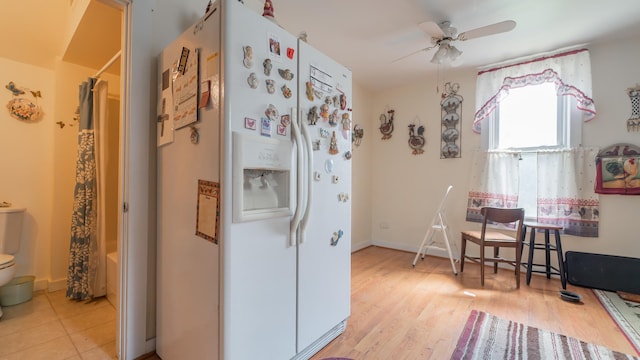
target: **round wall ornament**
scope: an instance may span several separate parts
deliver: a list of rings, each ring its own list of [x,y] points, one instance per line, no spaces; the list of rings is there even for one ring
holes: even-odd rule
[[[7,108],[11,116],[16,119],[23,121],[35,121],[39,119],[42,115],[42,113],[39,105],[25,98],[16,97],[18,98],[12,98],[7,104]]]

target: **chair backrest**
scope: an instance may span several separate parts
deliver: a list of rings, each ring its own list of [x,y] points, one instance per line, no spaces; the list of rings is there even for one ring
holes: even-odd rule
[[[482,234],[484,235],[487,223],[494,223],[507,224],[516,223],[516,239],[520,239],[522,234],[522,230],[524,218],[524,208],[510,208],[482,207],[481,212],[483,217]]]

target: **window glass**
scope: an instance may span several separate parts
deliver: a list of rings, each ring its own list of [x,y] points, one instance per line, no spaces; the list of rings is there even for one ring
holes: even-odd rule
[[[558,106],[555,85],[550,82],[538,85],[531,85],[519,88],[511,89],[508,97],[500,102],[497,115],[498,121],[496,131],[495,142],[491,148],[498,149],[521,149],[545,147],[554,147],[562,145],[562,135],[558,133],[564,128],[558,124]]]

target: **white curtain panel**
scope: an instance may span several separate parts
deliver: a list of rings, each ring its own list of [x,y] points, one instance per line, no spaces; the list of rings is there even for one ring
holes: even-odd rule
[[[592,87],[590,57],[588,49],[580,49],[578,50],[564,51],[536,56],[532,58],[514,63],[479,71],[476,84],[476,111],[473,124],[473,131],[480,133],[482,121],[491,115],[501,101],[508,96],[509,89],[545,83],[554,83],[559,96],[571,96],[575,98],[577,109],[582,112],[584,121],[589,121],[595,117],[596,111],[592,96]]]
[[[487,206],[495,207],[512,208],[517,207],[519,182],[518,176],[519,172],[519,153],[511,151],[490,151],[478,150],[474,157],[468,202],[466,220],[476,222],[482,222],[481,208]]]
[[[96,277],[93,292],[94,297],[102,296],[106,295],[106,190],[106,170],[108,158],[108,140],[107,136],[108,116],[107,112],[108,90],[108,82],[104,80],[98,79],[93,89],[93,113],[95,140],[96,179],[97,193],[97,227],[96,232],[97,240]]]
[[[586,237],[598,237],[599,209],[599,197],[594,191],[594,184],[596,173],[596,166],[595,159],[598,152],[598,148],[584,147],[571,149],[542,151],[537,154],[538,170],[538,222],[559,225],[564,227],[564,232],[568,234]]]

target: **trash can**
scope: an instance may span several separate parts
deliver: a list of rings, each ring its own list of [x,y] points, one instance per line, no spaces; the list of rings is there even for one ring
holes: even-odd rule
[[[8,283],[0,288],[0,306],[11,306],[26,302],[32,299],[35,276],[20,276],[13,279]]]

